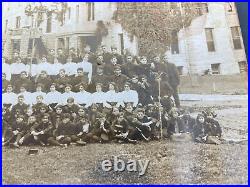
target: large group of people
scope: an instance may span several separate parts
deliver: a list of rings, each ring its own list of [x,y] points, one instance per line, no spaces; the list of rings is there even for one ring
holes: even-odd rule
[[[102,45],[94,54],[87,45],[83,53],[79,55],[73,47],[66,55],[61,48],[56,51],[52,48],[47,55],[36,61],[23,59],[15,52],[12,59],[3,59],[2,86],[2,128],[3,146],[11,145],[16,146],[33,144],[61,146],[65,147],[70,144],[85,145],[86,143],[115,141],[119,142],[136,143],[140,141],[156,140],[162,137],[170,138],[177,133],[189,134],[195,141],[206,143],[210,137],[221,137],[221,128],[213,112],[204,112],[198,115],[196,120],[187,113],[181,111],[178,93],[178,87],[180,80],[176,66],[168,61],[167,56],[154,55],[151,59],[144,56],[137,57],[127,53],[123,55],[119,54],[116,47],[112,47],[109,53],[107,46]]]

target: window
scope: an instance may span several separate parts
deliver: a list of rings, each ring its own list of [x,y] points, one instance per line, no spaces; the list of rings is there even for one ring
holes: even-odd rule
[[[212,75],[213,74],[220,74],[220,63],[215,63],[217,64],[211,64]]]
[[[122,32],[121,34],[119,34],[120,41],[121,51],[122,56],[124,53],[124,37]]]
[[[209,52],[211,52],[215,51],[214,39],[213,34],[213,30],[215,29],[211,28],[206,28],[205,31],[206,37],[207,47]]]
[[[21,17],[19,16],[17,17],[16,18],[16,27],[17,29],[20,28],[21,21]]]
[[[78,23],[79,19],[79,5],[77,5],[76,8],[76,20]]]
[[[68,11],[68,18],[70,21],[71,13],[71,8],[69,6]]]
[[[95,18],[95,11],[94,13],[95,10],[94,3],[87,3],[87,9],[88,19],[86,20],[91,21],[93,21]]]
[[[183,75],[183,66],[177,66],[177,68],[179,75]]]
[[[14,52],[17,51],[15,52],[20,52],[20,46],[21,40],[19,39],[13,39],[12,42],[12,47],[14,48],[12,48]]]
[[[47,15],[47,21],[46,32],[49,33],[51,32],[52,20],[52,14],[50,11]]]
[[[177,32],[175,29],[171,34],[171,44],[170,45],[171,49],[171,53],[174,54],[179,54],[179,48],[178,37]]]
[[[231,27],[231,32],[233,41],[234,49],[242,49],[241,40],[239,26],[234,26],[236,27]]]
[[[244,73],[248,71],[248,66],[246,62],[247,61],[240,61],[239,63],[238,61],[240,72],[240,73]]]

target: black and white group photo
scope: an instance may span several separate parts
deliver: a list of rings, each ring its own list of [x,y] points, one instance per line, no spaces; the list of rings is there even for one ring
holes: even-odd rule
[[[248,134],[247,120],[248,116],[248,64],[238,16],[236,3],[231,2],[184,3],[176,2],[145,2],[141,3],[131,2],[6,2],[1,4],[3,12],[2,19],[2,164],[3,174],[2,179],[4,184],[247,184],[248,180],[247,154]]]

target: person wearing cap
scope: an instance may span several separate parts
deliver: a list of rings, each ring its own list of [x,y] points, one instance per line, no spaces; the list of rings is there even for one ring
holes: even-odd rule
[[[87,86],[89,81],[88,82],[88,78],[84,73],[84,72],[82,68],[78,68],[77,70],[77,74],[72,77],[71,80],[71,84],[73,88],[74,91],[77,91],[79,87],[80,84],[85,84],[83,85]]]
[[[114,75],[112,75],[110,76],[110,80],[111,80],[117,85],[117,89],[119,89],[116,91],[121,92],[123,90],[125,82],[127,82],[129,78],[121,73],[121,67],[120,65],[116,65],[114,71]]]
[[[12,134],[10,136],[3,144],[3,146],[6,146],[10,144],[11,143],[13,143],[13,146],[19,148],[19,141],[22,137],[24,134],[26,129],[25,128],[24,115],[18,114],[15,120],[12,122],[11,127]]]
[[[62,94],[56,90],[56,84],[54,83],[53,82],[50,86],[50,92],[47,93],[45,97],[44,102],[50,106],[50,107],[54,108],[60,101]]]
[[[133,107],[136,107],[138,103],[139,99],[138,94],[135,90],[131,90],[130,87],[130,83],[126,82],[124,85],[124,91],[123,91],[119,94],[121,94],[121,96],[123,103],[129,103],[129,102],[133,103]]]
[[[123,63],[123,59],[122,55],[119,54],[117,50],[117,47],[115,46],[111,46],[111,55],[116,57],[118,65],[119,63],[121,66],[124,62]]]
[[[60,69],[59,74],[55,81],[56,84],[59,92],[63,93],[65,90],[65,86],[70,83],[70,79],[66,73],[65,69]]]
[[[14,81],[18,79],[18,76],[22,73],[20,72],[26,71],[24,72],[29,72],[29,66],[24,64],[23,62],[22,64],[22,61],[20,57],[17,57],[15,61],[13,62],[15,63],[10,64],[11,78]]]
[[[103,88],[103,91],[107,91],[108,89],[107,85],[109,78],[109,76],[105,75],[104,72],[104,67],[102,66],[97,66],[96,73],[93,77],[92,82],[92,84],[90,86],[90,90],[92,93],[95,92],[96,88],[96,85],[97,83],[101,83]]]
[[[22,95],[23,96],[25,101],[28,105],[32,105],[34,101],[33,98],[33,93],[27,91],[25,85],[21,85],[20,88],[20,92],[16,95],[18,96]]]
[[[76,118],[78,110],[79,110],[79,105],[75,103],[75,101],[73,97],[69,97],[67,100],[67,103],[63,108],[64,113],[67,113],[71,115],[72,120]]]
[[[96,104],[100,105],[101,108],[105,106],[108,106],[107,101],[107,97],[106,93],[102,91],[102,85],[101,83],[97,83],[96,86],[96,92],[93,93],[91,97],[91,100],[93,104]]]
[[[52,79],[51,80],[50,76],[48,76],[47,71],[43,70],[36,79],[35,81],[36,85],[39,84],[43,85],[43,87],[46,93],[49,91],[50,83],[51,85]]]
[[[123,105],[121,96],[116,90],[116,86],[114,82],[110,82],[109,85],[109,90],[110,91],[106,92],[106,97],[107,105],[104,107],[111,108],[114,106],[118,107],[122,105],[122,103]]]
[[[36,116],[37,115],[40,113],[40,108],[43,107],[47,110],[45,111],[48,111],[48,105],[47,105],[42,101],[44,101],[44,97],[42,95],[38,95],[37,97],[36,95],[36,103],[34,103],[34,105],[32,107],[33,112]]]
[[[12,85],[9,84],[6,89],[6,92],[2,94],[2,106],[7,105],[11,105],[9,106],[13,105],[12,106],[16,104],[17,102],[16,103],[17,99],[17,93],[16,95],[13,91],[13,89]]]
[[[175,64],[171,63],[168,62],[168,59],[166,54],[163,58],[163,60],[165,67],[165,71],[167,75],[168,81],[171,87],[173,92],[173,96],[175,101],[176,107],[179,108],[180,106],[180,104],[178,92],[178,87],[180,83],[180,76],[178,72],[178,70]]]
[[[88,84],[90,84],[92,79],[93,67],[92,63],[89,61],[89,54],[85,54],[81,62],[77,63],[77,68],[82,68],[84,73],[87,73],[88,75]]]
[[[59,103],[62,104],[66,104],[67,103],[67,99],[70,98],[75,98],[75,93],[71,91],[72,89],[72,85],[68,84],[64,86],[66,87],[65,88],[64,93],[62,93]]]
[[[79,92],[76,92],[74,95],[76,102],[77,103],[80,105],[85,107],[86,108],[90,107],[92,103],[91,98],[91,93],[87,92],[85,89],[86,85],[84,84],[80,84],[79,87]]]
[[[15,91],[18,92],[20,90],[20,86],[23,85],[26,87],[27,91],[31,91],[29,92],[33,91],[33,82],[29,79],[26,71],[22,71],[19,78],[15,80],[12,79],[11,82],[14,87],[15,87]]]

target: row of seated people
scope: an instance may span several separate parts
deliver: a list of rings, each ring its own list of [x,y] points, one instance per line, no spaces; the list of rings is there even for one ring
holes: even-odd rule
[[[76,103],[82,105],[87,108],[94,104],[101,104],[105,107],[110,108],[115,105],[118,107],[120,106],[124,106],[124,103],[133,103],[133,106],[136,107],[139,101],[138,92],[130,89],[130,83],[125,83],[123,92],[115,92],[115,84],[111,82],[109,85],[109,91],[105,92],[102,91],[102,84],[98,83],[96,86],[96,92],[92,93],[87,92],[84,88],[84,84],[79,85],[79,92],[71,92],[71,85],[66,85],[65,92],[61,93],[56,90],[56,84],[52,84],[50,87],[50,92],[46,93],[42,92],[42,88],[39,84],[35,93],[28,92],[24,86],[21,86],[21,92],[18,94],[13,93],[12,90],[13,90],[12,85],[8,85],[7,92],[2,94],[3,101],[2,104],[9,105],[14,105],[17,103],[17,99],[21,94],[24,98],[26,103],[32,106],[41,100],[46,104],[54,106],[57,104],[65,104],[70,97]]]
[[[131,104],[127,104],[124,108],[113,107],[107,110],[93,105],[89,111],[76,105],[70,100],[64,105],[57,105],[54,111],[50,111],[46,105],[39,100],[37,104],[31,108],[24,103],[24,97],[18,96],[18,104],[14,105],[11,109],[3,108],[2,112],[3,122],[3,145],[6,146],[12,144],[16,147],[23,145],[28,145],[32,143],[39,144],[43,146],[47,145],[60,146],[64,147],[73,143],[84,145],[87,143],[117,141],[135,143],[141,140],[147,141],[152,140],[159,139],[160,135],[160,127],[162,123],[162,132],[163,137],[172,139],[175,135],[180,136],[180,134],[185,136],[191,134],[194,141],[202,143],[211,143],[210,137],[221,138],[222,132],[220,125],[215,119],[215,115],[210,112],[199,114],[196,119],[187,114],[182,114],[173,106],[169,112],[162,107],[154,105],[134,108]],[[217,140],[211,142],[217,144]],[[158,113],[160,109],[162,113]],[[161,114],[161,118],[158,117]]]

